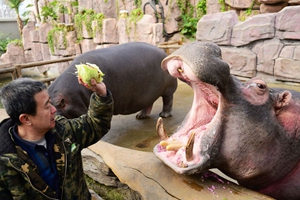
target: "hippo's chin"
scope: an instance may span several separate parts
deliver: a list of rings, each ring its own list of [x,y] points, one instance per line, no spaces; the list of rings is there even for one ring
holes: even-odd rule
[[[221,119],[220,114],[222,107],[222,96],[216,87],[209,84],[198,81],[190,81],[185,79],[184,81],[194,89],[194,97],[192,106],[187,116],[179,128],[169,137],[165,133],[162,122],[160,118],[157,123],[157,132],[161,140],[154,148],[154,154],[166,164],[179,174],[191,174],[209,168],[211,156],[217,151],[218,138],[220,138]]]

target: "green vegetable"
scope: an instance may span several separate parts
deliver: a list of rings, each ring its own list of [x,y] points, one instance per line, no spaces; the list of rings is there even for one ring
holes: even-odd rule
[[[83,64],[75,65],[76,69],[77,67],[77,72],[78,76],[82,81],[90,86],[91,86],[90,81],[91,79],[95,79],[98,83],[103,81],[103,77],[105,74],[101,71],[97,65],[89,63],[85,63],[87,64]]]

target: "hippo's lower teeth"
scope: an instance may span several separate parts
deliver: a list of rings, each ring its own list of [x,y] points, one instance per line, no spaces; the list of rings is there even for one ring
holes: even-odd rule
[[[170,144],[166,146],[166,150],[171,151],[177,151],[181,148],[185,146],[184,145],[180,143],[176,143],[174,144]]]
[[[193,159],[193,149],[194,143],[195,133],[193,132],[190,136],[186,146],[186,152],[185,150],[186,156],[186,160],[189,161]]]
[[[166,147],[166,150],[171,151],[177,151],[181,148],[185,146],[184,144],[178,141],[161,141],[160,144],[162,147]]]
[[[157,135],[159,136],[160,140],[164,140],[168,138],[168,136],[164,129],[163,122],[161,117],[159,117],[157,121],[156,126]]]

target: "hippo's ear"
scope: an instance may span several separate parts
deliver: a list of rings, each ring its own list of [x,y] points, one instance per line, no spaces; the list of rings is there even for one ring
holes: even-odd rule
[[[285,91],[279,94],[278,95],[278,96],[275,103],[275,109],[278,110],[288,105],[292,98],[292,96],[291,92],[287,91]]]
[[[65,100],[63,99],[61,99],[58,104],[55,105],[56,108],[60,109],[64,109],[66,105]]]

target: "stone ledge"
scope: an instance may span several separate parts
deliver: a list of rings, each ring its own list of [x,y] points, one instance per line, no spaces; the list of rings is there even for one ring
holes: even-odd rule
[[[177,174],[158,159],[154,155],[152,152],[146,152],[129,149],[117,146],[101,141],[89,147],[90,155],[91,157],[84,155],[85,163],[89,163],[89,160],[98,160],[99,163],[104,162],[122,183],[127,185],[133,190],[140,194],[141,199],[153,200],[160,199],[186,199],[188,194],[189,199],[216,199],[229,199],[233,200],[260,199],[270,200],[271,198],[261,194],[242,187],[230,181],[223,178],[212,172],[208,172],[201,174],[190,176]],[[99,175],[93,175],[93,177],[97,177]],[[98,172],[101,170],[95,170]]]

